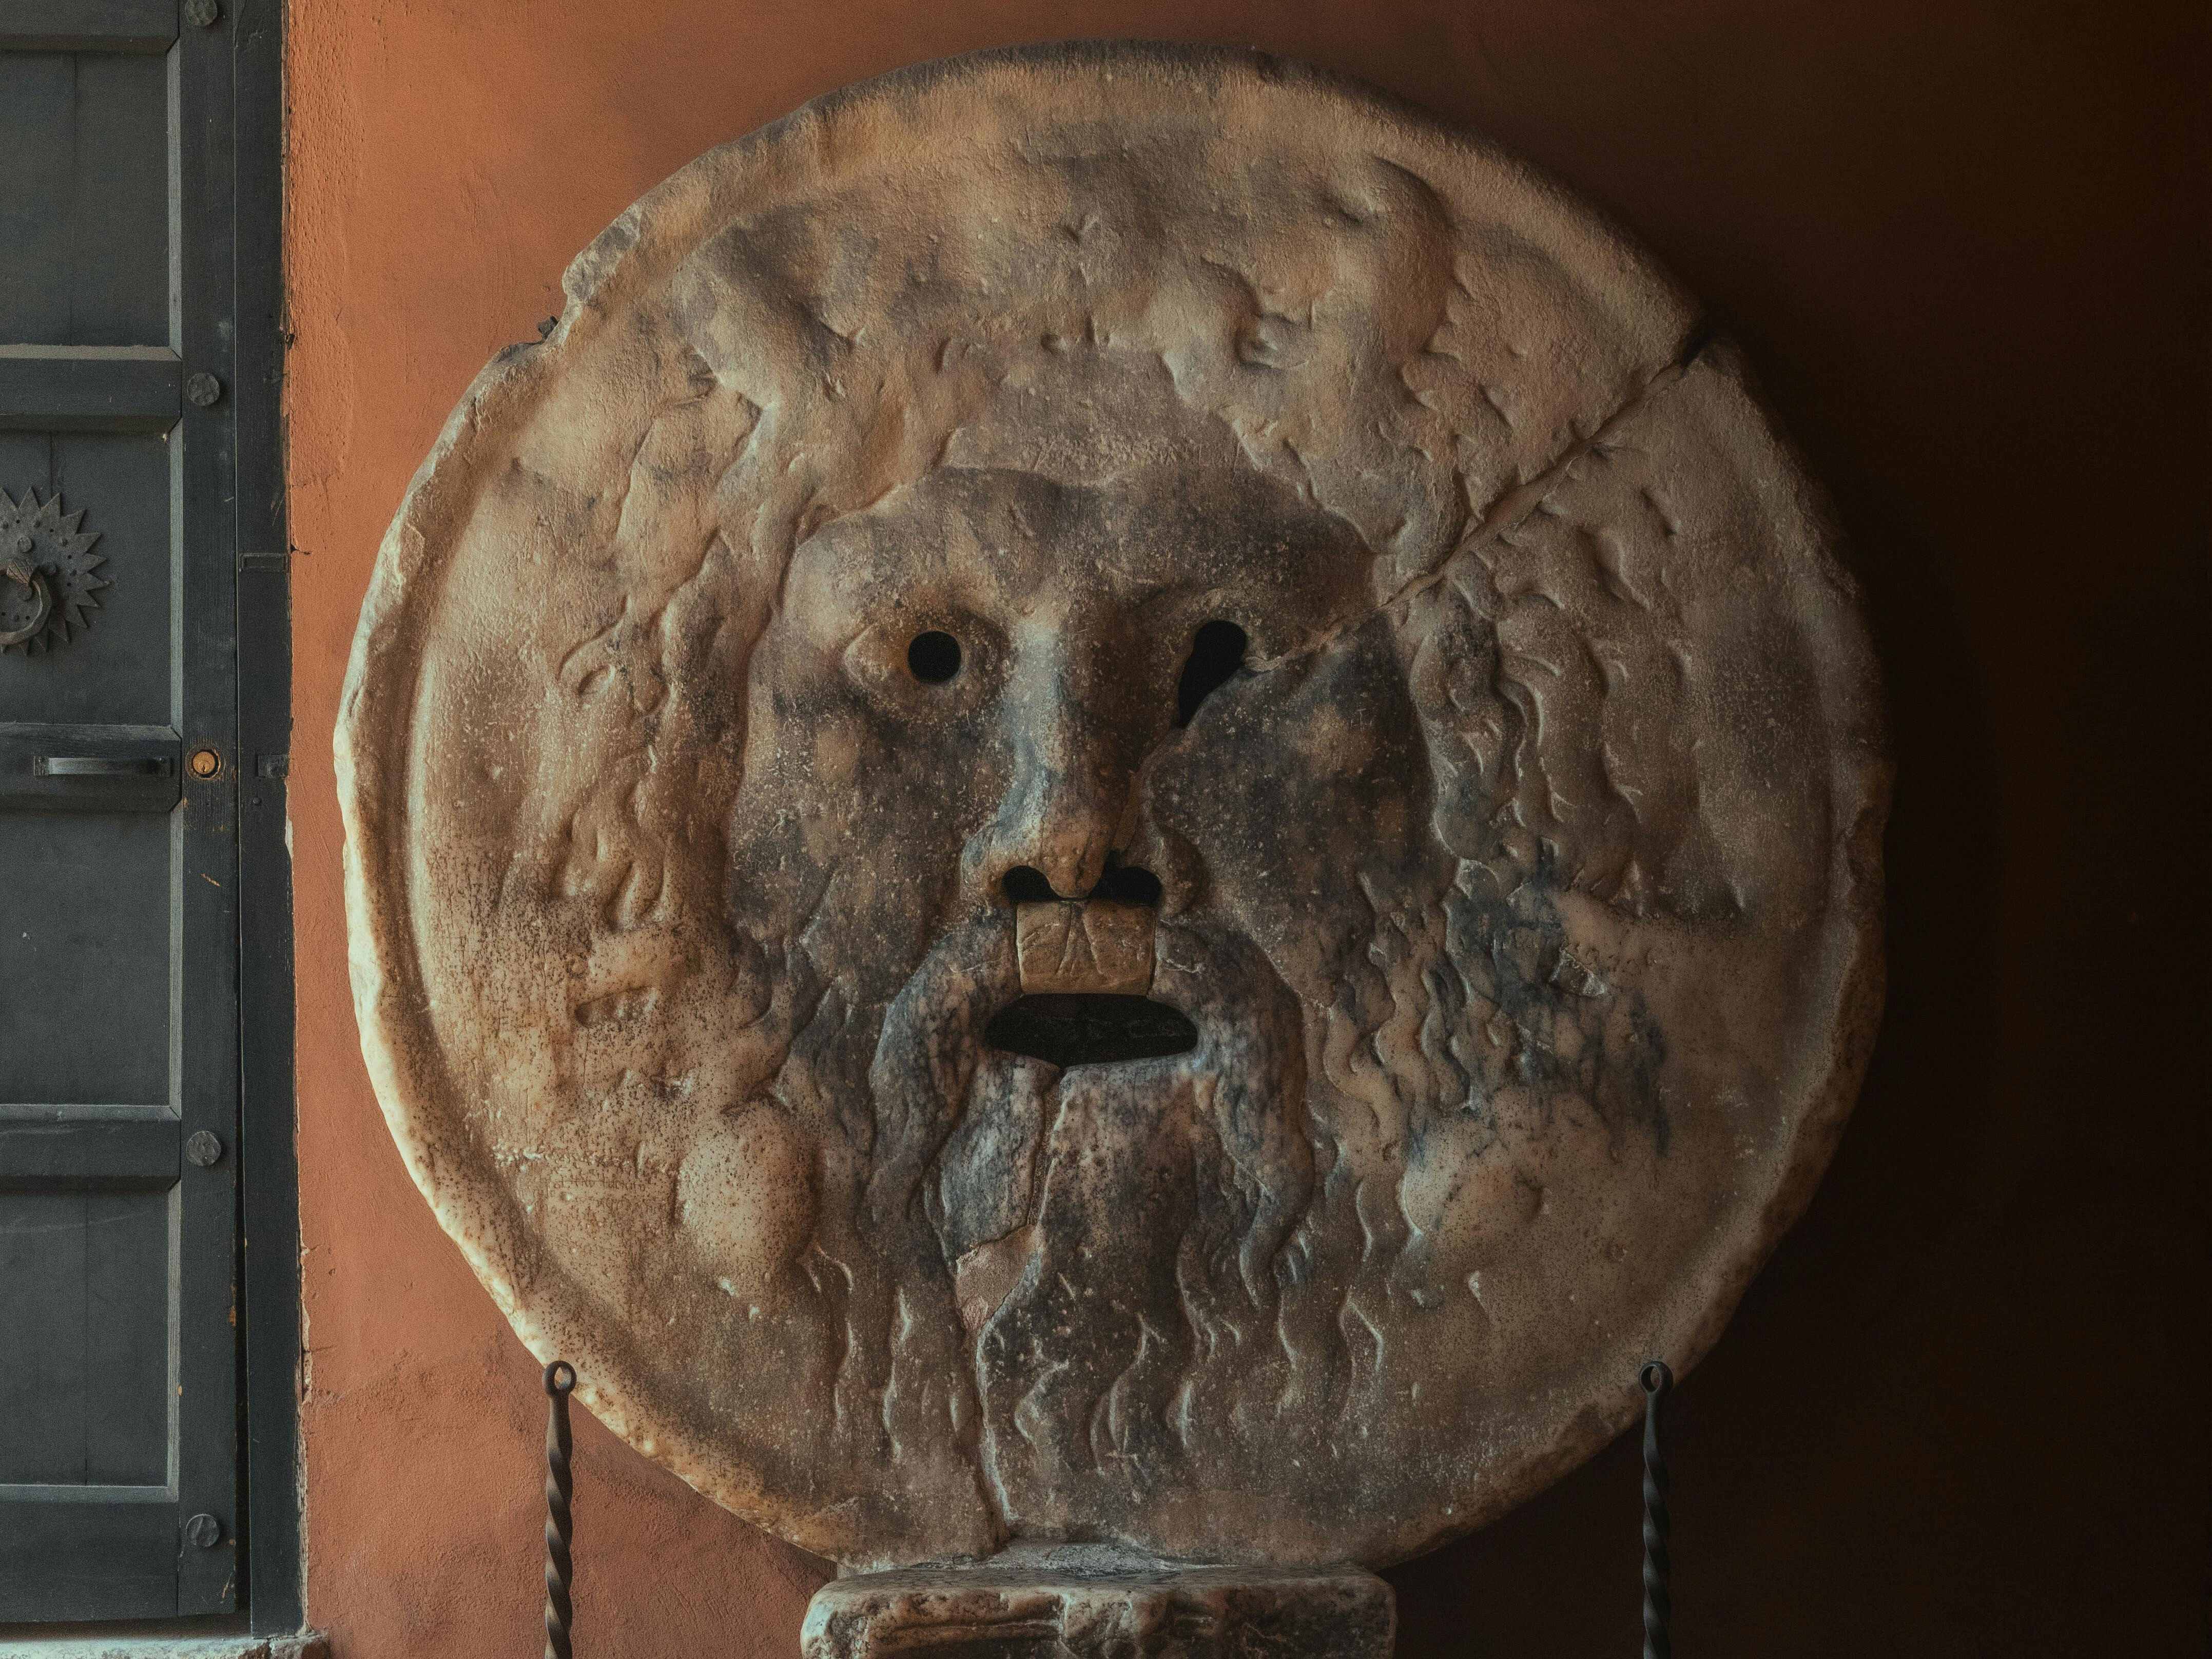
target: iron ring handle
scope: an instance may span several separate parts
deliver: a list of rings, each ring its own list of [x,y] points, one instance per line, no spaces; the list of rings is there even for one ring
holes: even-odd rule
[[[26,562],[10,562],[0,567],[0,575],[31,588],[39,604],[32,622],[15,630],[0,630],[0,647],[23,643],[33,638],[45,629],[52,613],[52,593],[42,570]]]

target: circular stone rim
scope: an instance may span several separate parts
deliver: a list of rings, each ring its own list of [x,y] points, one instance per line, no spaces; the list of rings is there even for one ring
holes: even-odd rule
[[[376,1097],[416,1185],[513,1328],[541,1364],[562,1356],[569,1317],[532,1295],[552,1266],[541,1243],[487,1206],[471,1176],[411,1131],[446,1078],[422,1011],[426,1000],[411,944],[415,906],[391,823],[407,819],[409,722],[381,717],[412,707],[421,666],[406,650],[415,617],[435,603],[448,537],[474,514],[483,483],[474,461],[479,440],[527,416],[555,384],[568,335],[637,273],[654,219],[689,197],[742,193],[742,184],[711,182],[724,170],[743,181],[787,149],[873,106],[902,103],[944,83],[1080,72],[1133,73],[1216,86],[1237,77],[1418,135],[1425,144],[1462,155],[1612,259],[1613,280],[1698,315],[1686,291],[1605,214],[1529,163],[1406,100],[1340,76],[1256,51],[1140,41],[1080,41],[988,50],[918,64],[837,89],[687,163],[626,209],[568,268],[564,313],[543,342],[506,348],[477,376],[418,469],[380,546],[354,642],[333,741],[343,830],[349,958],[363,1053]],[[1826,1075],[1803,1094],[1792,1133],[1777,1140],[1778,1181],[1744,1224],[1745,1245],[1666,1357],[1680,1379],[1710,1352],[1758,1272],[1807,1206],[1839,1139],[1865,1073],[1883,1000],[1881,842],[1892,779],[1879,670],[1832,507],[1762,404],[1734,350],[1702,336],[1698,350],[1724,356],[1736,392],[1788,483],[1834,593],[1840,659],[1820,674],[1819,705],[1832,740],[1831,784],[1838,809],[1829,846],[1836,988]],[[1351,1555],[1372,1568],[1414,1557],[1481,1527],[1552,1485],[1620,1434],[1644,1408],[1636,1375],[1566,1418],[1547,1444],[1509,1460],[1474,1498],[1413,1540],[1370,1537]],[[734,1490],[726,1470],[706,1471],[636,1420],[623,1395],[584,1371],[575,1395],[619,1437],[723,1506],[801,1547],[837,1556],[825,1530],[754,1479],[750,1491]]]

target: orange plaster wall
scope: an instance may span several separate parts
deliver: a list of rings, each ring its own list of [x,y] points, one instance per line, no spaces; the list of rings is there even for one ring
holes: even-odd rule
[[[2202,291],[2178,216],[2203,185],[2188,75],[2203,45],[2195,6],[2014,0],[298,0],[289,19],[289,260],[296,723],[291,797],[296,859],[309,1607],[343,1659],[523,1659],[536,1653],[540,1401],[532,1367],[409,1183],[367,1087],[349,1001],[329,737],[355,618],[380,535],[442,420],[486,357],[557,309],[563,264],[631,199],[695,155],[852,79],[969,47],[1077,34],[1257,44],[1365,77],[1501,137],[1607,208],[1659,250],[1748,348],[1859,540],[1900,726],[1892,1012],[1858,1121],[1822,1196],[1680,1402],[1678,1517],[1685,1650],[1717,1654],[2182,1652],[2201,1627],[2203,1435],[2179,1370],[2202,1344],[2200,1248],[2171,1141],[2193,1089],[2140,1040],[2171,980],[2149,932],[2179,899],[2154,877],[2202,866],[2160,769],[2199,732],[2174,699],[2202,611],[2201,515],[2171,484],[2202,468]],[[819,1566],[717,1511],[585,1420],[579,1431],[580,1650],[594,1659],[789,1655]],[[1575,1655],[1634,1650],[1633,1459],[1620,1446],[1492,1531],[1398,1572],[1407,1653]],[[2092,905],[2062,904],[2087,849],[2126,842]]]

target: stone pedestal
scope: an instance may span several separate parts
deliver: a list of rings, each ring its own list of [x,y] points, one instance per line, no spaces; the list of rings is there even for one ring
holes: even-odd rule
[[[1196,1566],[1133,1557],[1100,1547],[1076,1546],[1048,1550],[1018,1547],[982,1563],[935,1565],[846,1577],[823,1586],[810,1604],[802,1636],[803,1659],[888,1659],[889,1656],[927,1656],[927,1659],[1389,1659],[1395,1631],[1391,1589],[1377,1577],[1350,1565],[1305,1570]]]

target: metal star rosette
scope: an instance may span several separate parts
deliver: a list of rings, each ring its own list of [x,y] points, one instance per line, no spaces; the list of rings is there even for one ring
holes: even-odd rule
[[[26,488],[20,502],[0,489],[0,650],[20,649],[27,655],[54,647],[89,626],[88,610],[100,608],[95,593],[112,584],[95,573],[106,559],[92,550],[100,534],[78,531],[85,510],[64,514],[58,490],[41,503],[35,490]]]

